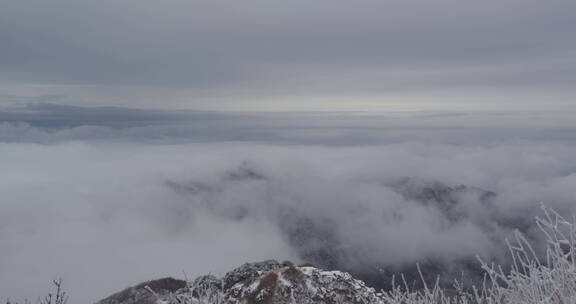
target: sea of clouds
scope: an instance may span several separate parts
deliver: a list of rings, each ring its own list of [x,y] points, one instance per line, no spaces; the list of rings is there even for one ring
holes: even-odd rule
[[[499,259],[504,255],[502,240],[511,234],[516,223],[531,237],[538,238],[530,224],[542,201],[569,217],[576,209],[576,125],[573,113],[431,113],[427,112],[361,113],[188,113],[107,108],[79,108],[44,104],[0,110],[0,297],[21,300],[45,293],[51,279],[61,276],[73,302],[93,302],[129,285],[163,276],[192,277],[209,272],[219,274],[245,262],[272,258],[306,263],[306,253],[323,250],[314,246],[337,249],[339,261],[360,267],[405,265],[436,258],[448,262],[476,256]],[[390,186],[407,179],[453,187],[464,185],[496,194],[488,207],[475,195],[459,197],[458,220],[448,218],[437,205],[414,202]],[[330,232],[328,243],[307,239],[299,243],[292,234],[305,232],[295,226]]]

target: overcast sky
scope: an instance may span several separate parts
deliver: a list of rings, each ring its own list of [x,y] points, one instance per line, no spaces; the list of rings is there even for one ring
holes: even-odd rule
[[[177,108],[227,110],[347,110],[446,108],[500,108],[570,106],[576,96],[576,2],[567,0],[429,1],[350,1],[302,0],[284,1],[240,0],[236,1],[148,0],[52,0],[1,0],[0,5],[0,102],[5,105],[48,99],[54,102],[75,105],[107,105],[154,108]]]
[[[301,251],[286,239],[285,226],[296,226],[278,211],[294,209],[317,220],[337,223],[338,242],[352,258],[382,265],[411,264],[440,256],[449,262],[478,254],[499,257],[502,248],[493,240],[502,240],[516,223],[531,223],[541,201],[568,215],[576,210],[576,0],[282,0],[0,0],[0,302],[8,296],[18,300],[43,294],[50,280],[61,275],[74,303],[90,303],[132,284],[164,276],[179,276],[183,269],[192,277],[209,272],[221,274],[242,263],[272,258],[303,261]],[[439,209],[405,198],[394,186],[405,180],[460,189],[480,189],[497,195],[489,208],[480,200],[464,195],[456,207],[466,215],[453,224]],[[238,179],[248,169],[258,174]]]

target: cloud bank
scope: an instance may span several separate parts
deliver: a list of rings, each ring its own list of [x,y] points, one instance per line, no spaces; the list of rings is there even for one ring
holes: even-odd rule
[[[117,107],[84,107],[41,103],[0,108],[0,142],[38,143],[49,144],[73,141],[111,143],[175,144],[197,142],[249,141],[277,144],[304,144],[342,146],[408,142],[452,143],[462,145],[487,145],[512,142],[560,142],[571,144],[575,143],[576,124],[573,111],[538,111],[534,110],[514,111],[432,111],[428,110],[333,112],[225,112],[137,109]]]
[[[0,156],[2,160],[0,218],[0,294],[27,298],[45,290],[48,281],[55,276],[63,277],[74,301],[93,301],[132,283],[166,275],[179,276],[182,270],[190,276],[208,272],[221,273],[240,263],[268,258],[287,259],[302,262],[325,254],[324,248],[334,248],[332,258],[354,267],[403,265],[433,259],[455,261],[478,254],[499,259],[503,253],[499,243],[516,225],[531,235],[530,223],[542,200],[564,214],[574,212],[576,181],[576,147],[562,143],[527,142],[486,146],[415,142],[353,147],[260,144],[235,142],[160,145],[131,143],[68,142],[46,145],[31,143],[4,143],[0,145]],[[448,212],[432,198],[424,199],[413,196],[416,190],[440,184],[456,189],[465,184],[471,191],[456,190],[448,196],[458,200]],[[493,193],[487,201],[480,190]],[[328,236],[320,242],[317,235]]]

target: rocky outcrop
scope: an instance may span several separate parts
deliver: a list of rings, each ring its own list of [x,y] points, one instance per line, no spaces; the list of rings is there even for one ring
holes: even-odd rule
[[[356,304],[365,303],[380,303],[381,301],[374,289],[368,287],[361,281],[353,279],[350,274],[338,271],[325,271],[312,267],[297,267],[289,266],[280,268],[255,278],[249,279],[234,285],[225,293],[225,303],[242,304],[280,304],[303,303],[352,303]]]
[[[186,286],[182,286],[182,281],[171,279],[175,285],[170,287],[178,286],[178,289],[168,288],[161,284],[153,284],[161,280],[146,282],[111,296],[96,304],[181,304],[204,303],[233,304],[278,304],[301,303],[337,303],[364,304],[381,303],[381,299],[374,289],[366,286],[364,282],[355,279],[348,273],[337,271],[326,271],[310,266],[293,266],[290,262],[279,263],[273,260],[256,263],[247,263],[229,272],[221,279],[208,275],[199,277]]]
[[[259,275],[273,271],[283,266],[275,260],[268,260],[263,262],[253,263],[246,263],[239,267],[229,272],[224,276],[223,281],[224,289],[228,289],[234,285],[240,282],[259,276]]]

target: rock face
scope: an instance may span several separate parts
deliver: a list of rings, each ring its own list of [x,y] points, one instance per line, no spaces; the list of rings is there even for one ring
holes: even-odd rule
[[[266,304],[313,303],[339,303],[362,304],[383,303],[374,289],[366,286],[364,282],[355,279],[348,273],[337,271],[326,271],[309,266],[294,266],[289,262],[279,263],[273,260],[256,263],[247,263],[229,272],[221,280],[209,275],[199,277],[187,286],[182,286],[182,281],[171,279],[179,288],[175,290],[169,290],[160,285],[153,285],[154,281],[146,282],[111,296],[96,304],[186,304],[198,303],[231,304]],[[159,291],[152,287],[162,287]]]
[[[368,287],[361,281],[353,279],[348,273],[337,271],[325,271],[312,267],[300,267],[286,266],[265,274],[236,284],[225,292],[225,303],[244,304],[279,304],[302,303],[381,303],[380,299],[373,289]]]
[[[281,264],[274,260],[268,260],[263,262],[255,263],[246,263],[239,267],[229,272],[224,276],[223,281],[224,289],[228,289],[234,285],[238,283],[258,276],[264,273],[268,273],[281,267]]]

